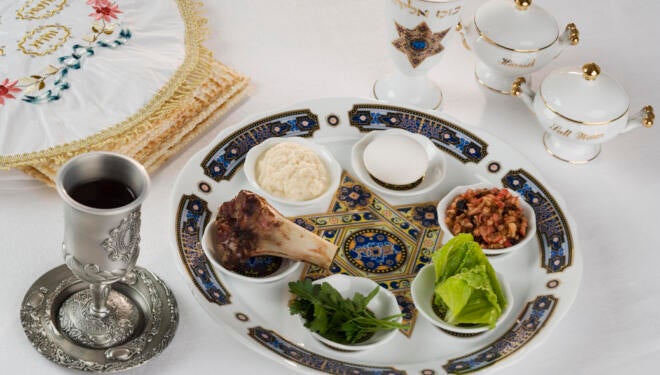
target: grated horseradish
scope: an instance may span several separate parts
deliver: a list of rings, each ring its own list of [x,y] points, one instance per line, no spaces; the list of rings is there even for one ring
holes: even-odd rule
[[[264,152],[256,164],[256,177],[258,185],[269,193],[278,197],[295,201],[303,201],[315,198],[325,192],[329,185],[329,174],[326,167],[315,152],[308,147],[295,143],[285,142],[276,145]]]

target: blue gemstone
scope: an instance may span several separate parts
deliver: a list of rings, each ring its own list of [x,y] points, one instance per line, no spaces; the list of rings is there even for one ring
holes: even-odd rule
[[[426,41],[421,39],[417,39],[410,42],[410,46],[415,50],[422,50],[426,49],[428,45]]]

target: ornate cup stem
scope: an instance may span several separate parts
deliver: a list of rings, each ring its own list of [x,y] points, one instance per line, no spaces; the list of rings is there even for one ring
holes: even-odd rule
[[[93,283],[89,285],[92,297],[92,304],[90,304],[90,311],[92,315],[99,318],[103,318],[107,316],[109,312],[109,309],[107,305],[107,300],[111,290],[111,286],[108,284],[103,284]]]

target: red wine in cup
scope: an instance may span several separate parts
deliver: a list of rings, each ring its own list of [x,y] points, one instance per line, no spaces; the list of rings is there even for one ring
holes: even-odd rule
[[[89,207],[101,209],[110,209],[124,206],[132,202],[136,197],[135,193],[126,185],[118,181],[110,179],[99,179],[76,185],[67,191],[69,196],[79,203]]]

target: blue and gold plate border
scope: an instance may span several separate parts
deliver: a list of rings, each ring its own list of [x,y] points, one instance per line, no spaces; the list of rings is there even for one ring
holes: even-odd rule
[[[204,229],[210,220],[211,214],[206,201],[194,195],[182,195],[177,212],[176,233],[179,254],[186,270],[198,289],[206,298],[209,302],[221,305],[231,304],[230,293],[220,281],[201,248],[201,240]]]
[[[253,147],[272,137],[312,137],[315,131],[319,130],[318,116],[307,109],[284,112],[255,121],[239,129],[228,136],[212,149],[203,160],[201,164],[205,175],[218,182],[222,180],[230,180],[243,164],[247,152]]]
[[[357,128],[362,132],[391,129],[401,129],[426,136],[436,146],[464,163],[472,162],[477,164],[488,155],[488,144],[483,140],[472,133],[448,121],[420,112],[404,108],[386,105],[364,104],[356,104],[348,113],[350,125]]]
[[[568,222],[560,207],[550,193],[529,173],[524,170],[518,169],[507,173],[502,179],[503,185],[519,193],[530,205],[535,211],[537,227],[537,234],[541,251],[541,258],[542,266],[550,273],[561,272],[572,264],[573,254],[573,241]]]
[[[449,360],[443,367],[446,372],[450,374],[464,374],[476,371],[492,365],[514,353],[528,343],[541,329],[550,318],[559,300],[552,295],[542,295],[537,297],[532,301],[527,303],[523,311],[517,319],[515,324],[505,333],[492,343],[481,349],[470,354],[464,356]]]
[[[249,329],[249,336],[262,345],[273,352],[289,360],[310,368],[332,374],[371,375],[404,375],[407,371],[398,370],[392,367],[374,366],[368,366],[341,361],[317,354],[292,343],[282,336],[272,331],[259,326]]]

